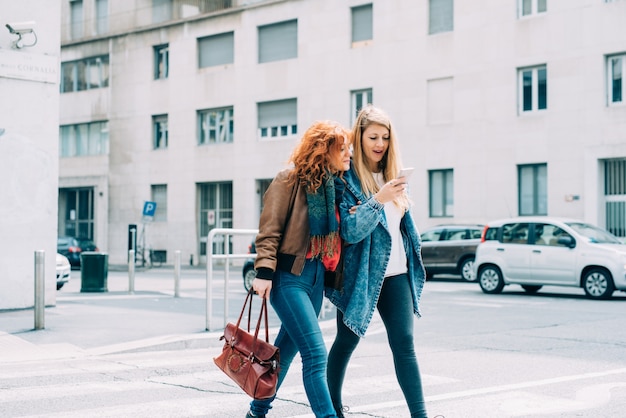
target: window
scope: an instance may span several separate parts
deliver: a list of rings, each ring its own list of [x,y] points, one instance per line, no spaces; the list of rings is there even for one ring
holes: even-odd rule
[[[282,60],[293,58],[297,58],[297,20],[284,22],[258,27],[259,42],[258,46],[259,62],[260,63]]]
[[[84,22],[83,13],[83,4],[82,0],[74,0],[70,2],[70,37],[73,39],[77,39],[83,37],[83,20]]]
[[[210,36],[198,39],[199,59],[199,68],[229,64],[234,63],[234,32],[227,33]]]
[[[359,111],[365,106],[373,103],[373,94],[372,89],[365,89],[361,90],[356,90],[351,92],[351,124],[355,121]]]
[[[154,213],[153,221],[158,222],[162,222],[167,221],[167,185],[151,185],[151,201],[156,202],[156,209]]]
[[[442,124],[448,124],[453,122],[454,108],[454,94],[453,77],[446,78],[431,80],[427,80],[427,121],[429,125]]]
[[[61,69],[62,75],[60,88],[62,93],[80,91],[108,87],[109,77],[109,58],[107,54],[102,56],[93,57],[75,61],[65,62],[61,64]]]
[[[277,101],[258,103],[257,107],[258,117],[258,134],[260,139],[264,139],[284,137],[290,137],[297,134],[297,99],[286,99]]]
[[[152,117],[153,133],[153,149],[166,149],[168,146],[168,115],[158,115]]]
[[[608,97],[608,105],[612,104],[623,103],[626,90],[626,86],[624,82],[624,75],[626,72],[626,54],[607,57],[607,65],[608,75],[607,79],[608,83],[607,89]]]
[[[154,79],[164,79],[168,78],[169,68],[169,45],[167,44],[162,45],[154,46]]]
[[[519,216],[536,215],[547,215],[547,164],[532,164],[530,165],[519,165],[518,168],[519,212]]]
[[[203,110],[198,111],[198,142],[200,145],[204,144],[225,143],[232,143],[234,135],[234,112],[232,107]]]
[[[518,0],[519,17],[522,17],[540,13],[543,13],[547,11],[547,0]]]
[[[453,216],[453,169],[446,169],[444,170],[433,170],[429,171],[430,208],[430,217],[449,217]]]
[[[502,242],[504,243],[523,244],[527,244],[528,242],[529,223],[514,223],[503,225],[502,230]]]
[[[108,0],[96,0],[95,4],[96,14],[96,34],[105,34],[108,30]]]
[[[152,0],[152,17],[153,23],[160,23],[169,20],[173,18],[173,0]]]
[[[352,43],[367,41],[373,39],[373,15],[372,4],[359,6],[351,8],[352,22]]]
[[[89,155],[104,155],[109,153],[109,146],[108,122],[95,122],[81,124],[60,126],[60,157],[69,157]]]
[[[453,31],[454,13],[454,0],[429,0],[429,34],[433,34]]]
[[[545,110],[547,107],[547,67],[545,65],[536,67],[526,68],[518,70],[519,100],[519,113],[534,112],[540,110]]]

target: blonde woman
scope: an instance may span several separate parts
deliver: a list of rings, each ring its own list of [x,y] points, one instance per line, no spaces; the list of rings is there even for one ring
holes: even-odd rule
[[[335,181],[335,190],[343,197],[340,205],[341,235],[346,244],[344,250],[344,282],[342,291],[327,289],[327,295],[337,308],[337,334],[329,354],[327,370],[328,385],[335,410],[339,417],[344,417],[341,391],[349,360],[360,339],[364,336],[376,307],[385,325],[394,361],[396,375],[412,417],[427,418],[421,379],[413,341],[414,316],[420,316],[418,305],[425,280],[425,273],[421,258],[419,234],[409,210],[410,201],[406,192],[406,178],[397,178],[401,168],[397,140],[390,119],[381,109],[368,105],[360,111],[352,131],[354,148],[351,169]]]

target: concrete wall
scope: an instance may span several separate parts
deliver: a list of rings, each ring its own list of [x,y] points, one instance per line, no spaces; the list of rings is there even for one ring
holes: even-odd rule
[[[19,2],[3,1],[0,5],[0,124],[0,162],[0,284],[0,309],[15,309],[32,307],[34,303],[34,255],[37,250],[45,251],[45,303],[53,306],[56,302],[56,286],[55,263],[57,228],[59,104],[60,0],[24,0]],[[9,34],[5,23],[35,21],[37,43],[33,46],[14,50],[11,45],[17,36]],[[31,33],[23,36],[24,45],[35,42]]]

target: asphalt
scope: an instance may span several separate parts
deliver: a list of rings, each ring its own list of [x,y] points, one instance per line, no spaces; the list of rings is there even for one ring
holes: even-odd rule
[[[169,350],[218,346],[224,343],[219,341],[225,322],[235,322],[240,312],[246,292],[241,283],[241,272],[235,269],[230,272],[228,286],[224,285],[224,272],[215,272],[212,281],[212,315],[207,319],[207,275],[205,269],[189,268],[181,270],[178,295],[175,291],[174,272],[173,268],[141,269],[135,271],[133,292],[129,292],[130,282],[128,272],[122,268],[109,268],[106,283],[106,290],[101,292],[81,292],[81,271],[73,269],[71,281],[57,292],[56,305],[46,307],[44,311],[43,329],[35,329],[35,313],[33,309],[0,311],[0,363],[55,358],[149,350]],[[274,312],[269,308],[270,335],[276,335],[279,322]],[[334,326],[334,320],[322,321],[323,326]],[[225,288],[229,298],[224,298]]]

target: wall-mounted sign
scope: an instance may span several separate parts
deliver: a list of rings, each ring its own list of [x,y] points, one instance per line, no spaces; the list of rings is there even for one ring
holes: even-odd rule
[[[59,79],[59,68],[58,57],[40,54],[36,54],[0,49],[0,77],[17,79],[48,83],[58,83]]]

